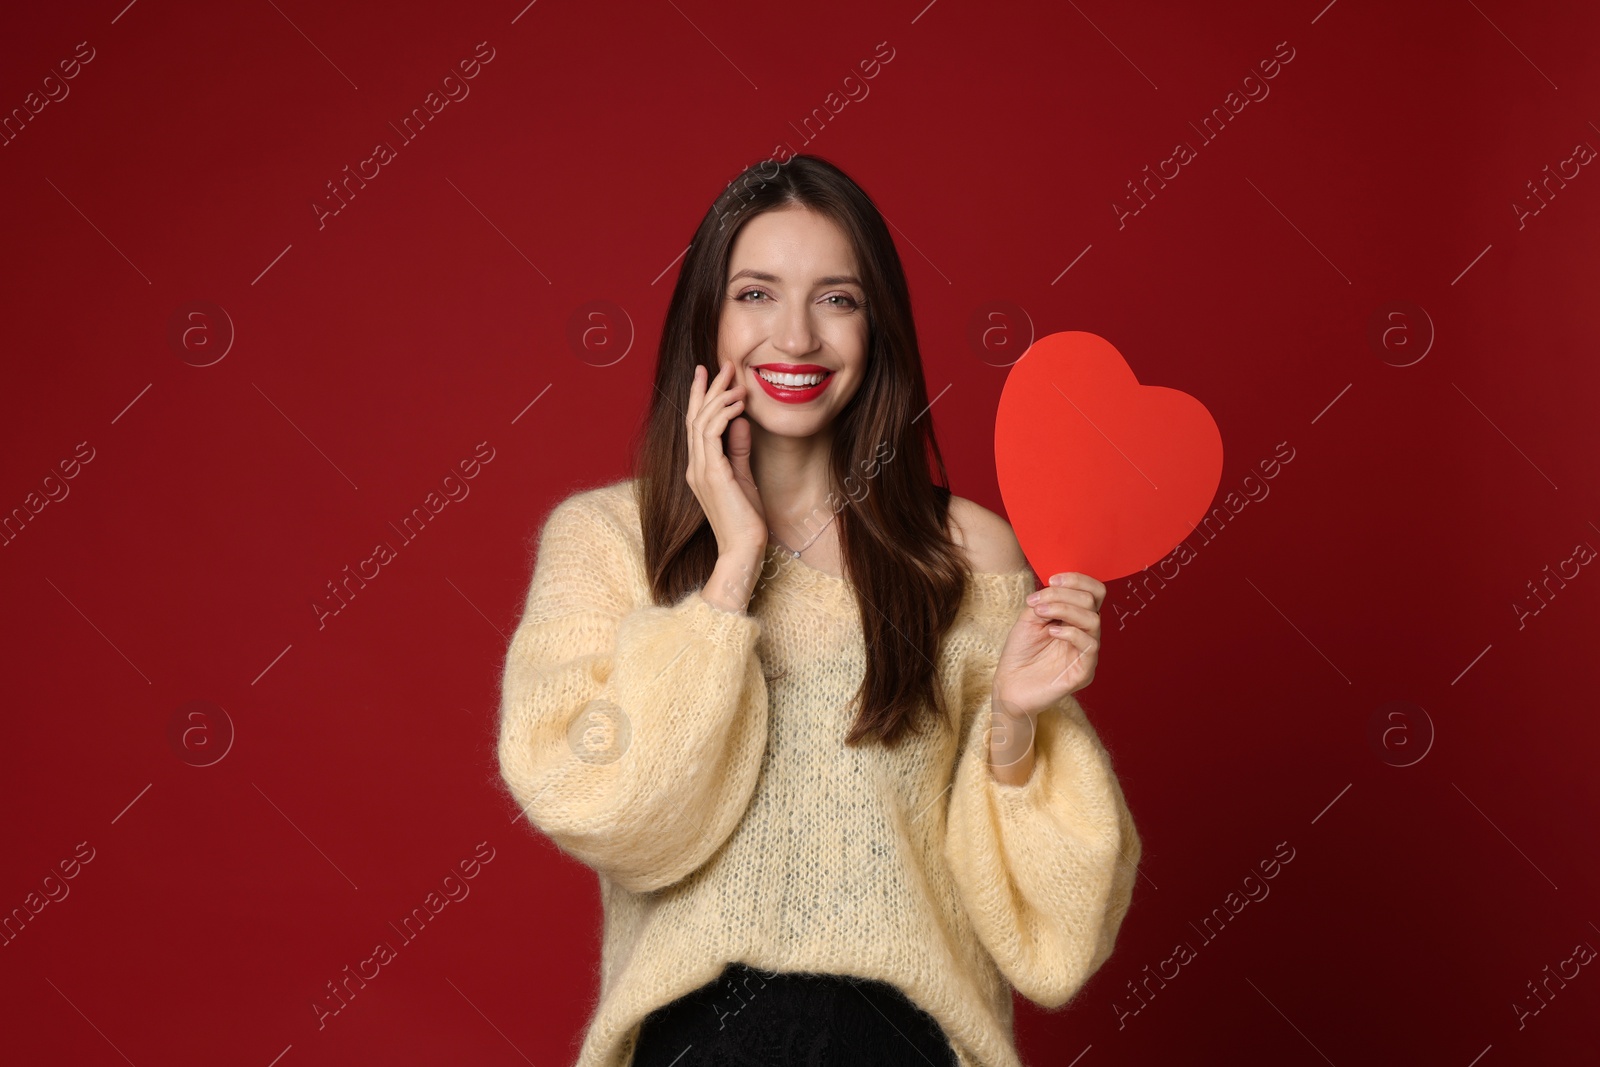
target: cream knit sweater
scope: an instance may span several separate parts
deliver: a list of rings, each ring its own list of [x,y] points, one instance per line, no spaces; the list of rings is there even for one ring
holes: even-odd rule
[[[860,617],[848,583],[773,549],[747,613],[727,613],[693,592],[671,607],[650,604],[634,481],[630,479],[569,495],[546,518],[525,608],[505,663],[497,759],[510,792],[534,825],[598,875],[604,914],[599,993],[576,1067],[626,1067],[645,1014],[714,979],[733,960],[761,969],[847,974],[891,982],[940,1023],[964,1067],[1016,1067],[1011,987],[1047,1009],[1065,1004],[1109,955],[1128,905],[1142,846],[1106,750],[1072,696],[1040,715],[1032,776],[1016,787],[992,778],[985,737],[996,657],[1036,584],[1032,571],[973,575],[936,667],[956,728],[931,723],[890,751],[875,743],[844,745],[865,663]]]

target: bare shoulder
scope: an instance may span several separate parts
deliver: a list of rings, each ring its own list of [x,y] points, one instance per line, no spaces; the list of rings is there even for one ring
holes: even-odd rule
[[[966,550],[971,570],[976,573],[997,574],[1012,574],[1029,565],[1009,522],[994,512],[972,501],[952,495],[949,510],[952,539]]]

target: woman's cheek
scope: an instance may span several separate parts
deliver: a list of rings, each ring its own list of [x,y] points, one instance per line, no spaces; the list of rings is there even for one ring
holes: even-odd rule
[[[746,321],[733,324],[729,335],[732,339],[734,351],[742,358],[759,346],[763,338],[764,332],[757,324]]]
[[[857,318],[846,320],[836,320],[827,323],[821,328],[823,336],[828,338],[829,346],[846,357],[847,362],[854,365],[864,361],[867,338],[867,334],[864,321]]]

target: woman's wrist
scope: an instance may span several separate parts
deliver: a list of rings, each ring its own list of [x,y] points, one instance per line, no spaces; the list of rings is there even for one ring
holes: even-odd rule
[[[734,613],[743,613],[747,609],[760,573],[761,555],[755,552],[739,551],[720,555],[702,591],[702,596],[715,607]]]
[[[992,692],[990,704],[990,721],[988,763],[995,779],[1003,784],[1022,785],[1031,777],[1034,761],[1034,745],[1036,725],[1034,716],[1019,710],[997,692]]]

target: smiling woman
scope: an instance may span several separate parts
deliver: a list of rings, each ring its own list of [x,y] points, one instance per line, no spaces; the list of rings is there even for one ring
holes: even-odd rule
[[[535,570],[504,666],[498,755],[504,782],[531,823],[599,876],[604,913],[599,999],[584,1035],[578,1067],[695,1067],[708,1064],[916,1063],[945,1067],[1020,1067],[1012,1039],[1012,989],[1049,1008],[1066,1003],[1109,955],[1130,901],[1141,844],[1104,747],[1072,694],[1092,678],[1104,585],[1082,574],[1060,574],[1040,590],[1006,520],[951,493],[933,432],[906,278],[886,223],[864,191],[830,162],[802,156],[745,172],[709,208],[689,245],[662,329],[655,380],[631,478],[574,493],[551,509],[540,532]]]

